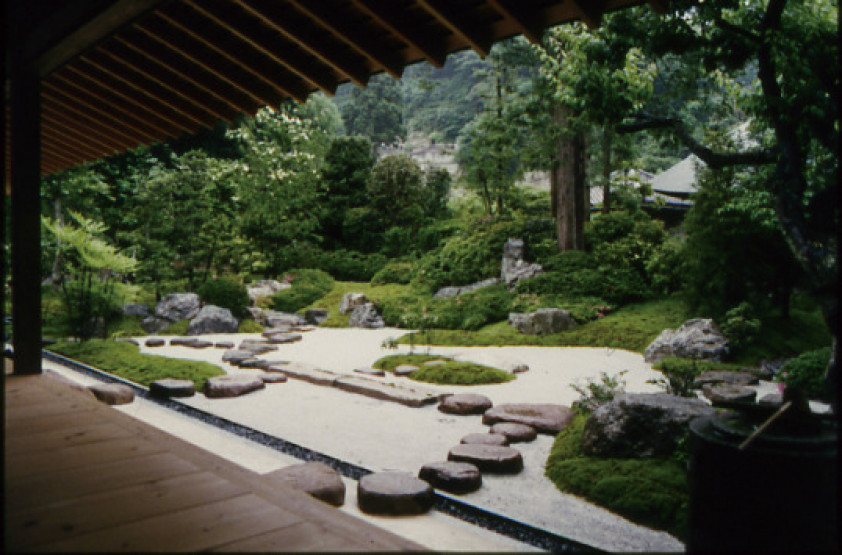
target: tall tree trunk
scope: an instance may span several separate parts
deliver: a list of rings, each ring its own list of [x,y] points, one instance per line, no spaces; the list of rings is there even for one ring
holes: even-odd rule
[[[611,164],[611,155],[613,136],[613,128],[606,122],[603,128],[603,176],[603,213],[608,214],[611,208],[611,188],[610,184]]]
[[[555,108],[554,119],[555,123],[562,131],[556,150],[556,162],[551,169],[551,195],[553,199],[553,211],[556,221],[558,251],[562,251],[582,249],[584,245],[583,236],[584,208],[585,204],[584,185],[584,166],[583,162],[584,138],[580,133],[571,133],[569,120],[570,114],[566,108],[560,106]]]

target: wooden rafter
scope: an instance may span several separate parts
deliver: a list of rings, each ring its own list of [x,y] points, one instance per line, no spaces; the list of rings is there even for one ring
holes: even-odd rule
[[[607,0],[571,0],[572,4],[576,7],[582,21],[591,29],[598,28],[600,24],[607,4]]]
[[[513,23],[527,39],[533,43],[538,44],[541,42],[542,31],[544,27],[543,22],[537,21],[535,16],[527,10],[523,9],[521,3],[515,8],[512,3],[505,0],[487,0],[489,5],[499,13],[506,19]]]
[[[452,15],[447,11],[446,4],[438,0],[418,0],[419,6],[435,17],[438,21],[458,37],[467,42],[474,51],[479,55],[483,57],[488,56],[492,42],[487,36],[481,36],[485,33],[475,27],[471,27],[467,21],[456,21]]]
[[[393,34],[401,40],[422,54],[425,59],[436,68],[443,67],[446,56],[446,49],[436,46],[415,29],[398,18],[392,6],[381,3],[377,4],[375,0],[352,0],[353,5],[363,13],[369,16],[378,24]]]

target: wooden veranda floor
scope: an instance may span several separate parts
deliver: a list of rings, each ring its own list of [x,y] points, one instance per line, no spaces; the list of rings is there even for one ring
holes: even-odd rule
[[[5,377],[5,416],[4,551],[327,551],[419,550],[423,547],[343,513],[304,494],[283,486],[138,421],[95,400],[91,394],[48,375]]]

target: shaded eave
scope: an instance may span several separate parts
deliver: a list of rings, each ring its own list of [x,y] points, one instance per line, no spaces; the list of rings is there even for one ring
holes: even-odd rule
[[[407,65],[424,60],[440,68],[449,53],[469,48],[485,57],[495,41],[519,34],[537,42],[545,28],[576,19],[596,27],[605,12],[645,2],[638,0],[579,1],[517,0],[76,0],[72,2],[7,1],[7,93],[10,66],[24,67],[41,79],[41,171],[44,175],[150,143],[163,141],[234,119],[240,114],[253,115],[261,106],[276,106],[289,98],[302,102],[315,90],[332,96],[340,83],[351,82],[364,87],[371,75],[384,72],[398,78]],[[9,115],[6,101],[6,161],[9,168]],[[666,0],[647,2],[662,13]]]

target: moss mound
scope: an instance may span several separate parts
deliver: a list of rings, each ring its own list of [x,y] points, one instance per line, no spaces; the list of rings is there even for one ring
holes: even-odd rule
[[[470,385],[507,382],[515,378],[513,374],[491,367],[475,363],[455,361],[447,357],[433,355],[410,354],[406,355],[391,355],[380,359],[374,363],[372,367],[391,372],[398,366],[404,364],[410,364],[419,366],[419,370],[410,375],[410,379],[423,382],[456,385]],[[444,364],[432,366],[423,366],[424,362],[438,360],[445,361]]]

